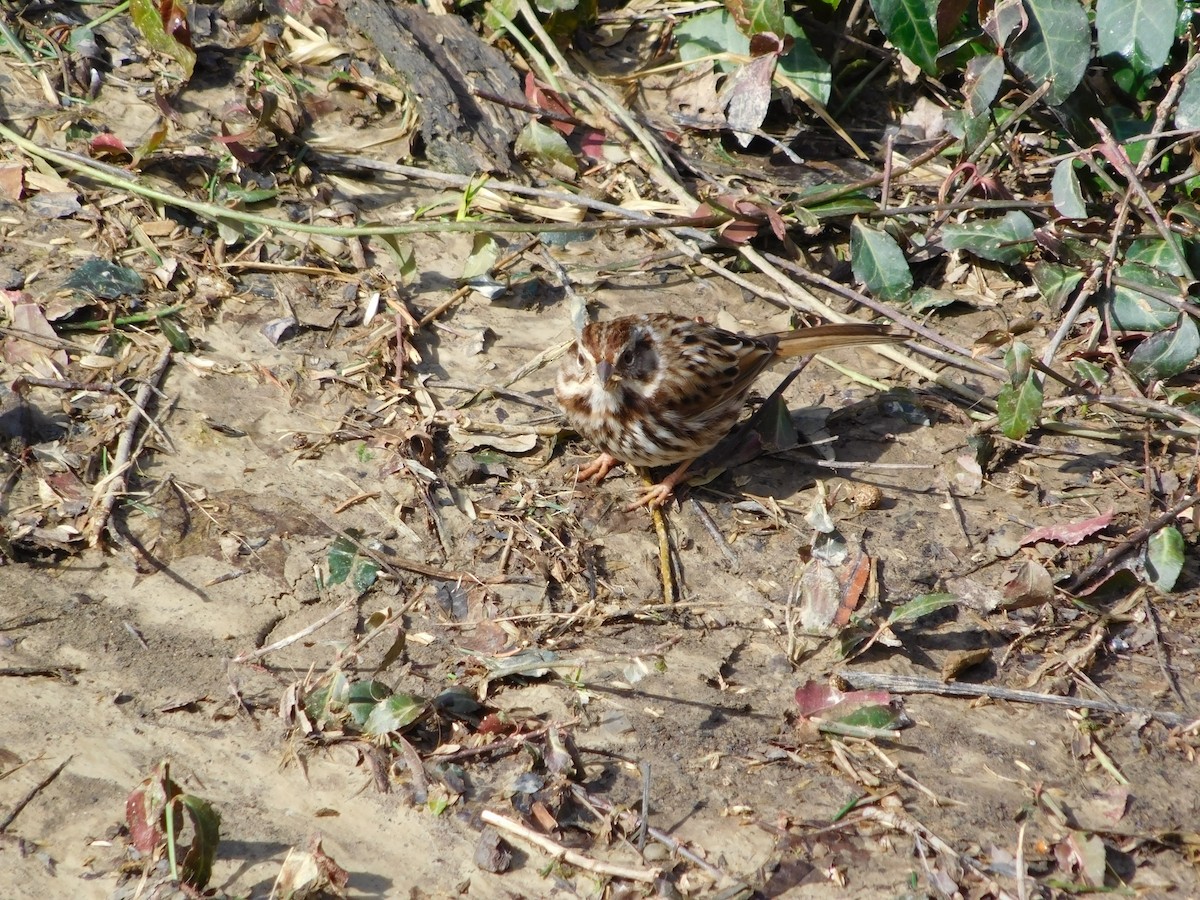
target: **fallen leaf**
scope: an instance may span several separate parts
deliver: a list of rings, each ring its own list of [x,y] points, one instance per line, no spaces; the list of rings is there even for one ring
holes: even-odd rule
[[[1069,523],[1038,527],[1027,533],[1020,541],[1020,545],[1024,546],[1041,541],[1049,541],[1068,546],[1074,546],[1093,534],[1102,530],[1112,522],[1113,512],[1111,508],[1108,512],[1096,517]]]

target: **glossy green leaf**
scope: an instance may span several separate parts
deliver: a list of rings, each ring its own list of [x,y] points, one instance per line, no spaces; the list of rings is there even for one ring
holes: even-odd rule
[[[923,286],[913,293],[909,301],[913,311],[922,312],[932,309],[942,308],[960,302],[967,302],[967,298],[962,297],[952,292],[927,286]]]
[[[489,274],[500,256],[500,247],[494,236],[483,232],[475,233],[470,254],[464,264],[463,271],[460,277],[463,281]]]
[[[1154,334],[1141,343],[1130,356],[1127,365],[1131,372],[1142,381],[1170,378],[1192,367],[1200,350],[1200,336],[1195,321],[1191,316],[1183,315],[1175,328]]]
[[[871,705],[860,707],[848,713],[833,720],[845,726],[886,730],[893,730],[900,726],[903,716],[900,709],[887,705]]]
[[[1052,84],[1043,98],[1051,106],[1061,105],[1080,83],[1091,59],[1091,31],[1086,12],[1079,0],[1025,0],[1024,4],[1028,19],[1028,27],[1011,42],[1009,54],[1010,62],[1037,88],[1049,80]]]
[[[377,580],[379,566],[370,558],[360,553],[354,534],[340,535],[333,540],[327,555],[327,583],[333,585],[349,582],[358,597],[364,594]]]
[[[1109,373],[1102,367],[1090,361],[1082,359],[1075,359],[1072,364],[1075,372],[1080,378],[1091,382],[1098,389],[1102,388],[1109,380]]]
[[[1176,0],[1096,0],[1095,21],[1098,51],[1101,56],[1115,55],[1127,61],[1137,74],[1143,76],[1155,73],[1165,64],[1174,38],[1174,29],[1177,10]]]
[[[1005,365],[1010,375],[1010,380],[1002,386],[997,398],[997,408],[999,424],[1003,433],[1012,440],[1022,440],[1039,421],[1043,398],[1042,386],[1036,374],[1031,368],[1032,353],[1027,345],[1015,341],[1005,355]]]
[[[156,320],[162,333],[174,351],[187,353],[192,351],[193,345],[185,328],[172,316],[159,316]]]
[[[558,131],[535,120],[530,120],[518,136],[514,146],[514,152],[521,157],[532,159],[544,166],[556,164],[564,166],[574,172],[578,172],[578,163],[575,157],[562,134]]]
[[[1161,237],[1140,238],[1132,242],[1125,255],[1125,262],[1130,263],[1138,263],[1166,274],[1181,277],[1191,277],[1184,264],[1184,248],[1182,238],[1174,233],[1170,244]]]
[[[949,250],[961,249],[981,258],[1005,264],[1018,264],[1034,250],[1033,225],[1028,216],[1018,211],[1011,211],[1002,218],[979,220],[965,224],[948,223],[943,230],[943,246]]]
[[[1048,304],[1056,311],[1064,308],[1075,290],[1084,278],[1083,272],[1076,267],[1039,260],[1032,268],[1031,273],[1034,284]]]
[[[1055,168],[1051,187],[1054,205],[1060,214],[1069,219],[1085,219],[1087,214],[1078,179],[1074,170],[1074,160],[1068,158],[1060,161]]]
[[[426,712],[427,704],[425,700],[413,695],[397,693],[375,704],[363,726],[363,733],[372,736],[381,736],[391,732],[401,731],[419,719]]]
[[[1183,536],[1175,526],[1168,526],[1154,533],[1148,540],[1146,554],[1145,569],[1148,582],[1160,591],[1165,593],[1173,590],[1185,560],[1185,548]]]
[[[966,111],[973,117],[981,116],[990,109],[1000,89],[1004,75],[1004,66],[1002,58],[995,54],[982,54],[971,59],[967,65],[964,90],[967,102]]]
[[[894,239],[885,232],[866,226],[856,219],[851,227],[851,265],[855,277],[864,284],[873,295],[882,299],[900,299],[907,295],[913,284],[913,277],[902,251]]]
[[[1178,311],[1171,305],[1150,295],[1127,283],[1115,283],[1106,298],[1109,317],[1114,327],[1123,331],[1161,331],[1174,325],[1179,315]],[[1119,279],[1148,287],[1167,295],[1178,294],[1178,285],[1174,279],[1159,271],[1136,263],[1126,263],[1118,268],[1116,274]]]
[[[845,186],[834,183],[816,185],[799,190],[791,199],[792,203],[804,208],[820,219],[850,216],[866,212],[872,212],[878,209],[878,203],[861,190],[846,191],[828,200],[821,199],[841,190],[845,190]]]
[[[145,290],[145,284],[140,274],[131,268],[115,264],[103,259],[94,257],[87,260],[73,270],[63,283],[64,288],[79,291],[101,299],[112,300],[127,296],[137,296]]]
[[[749,36],[766,33],[782,36],[785,28],[784,7],[782,0],[725,0],[725,6],[736,19],[741,19],[749,23],[745,33]]]
[[[959,603],[959,598],[955,595],[947,593],[932,593],[919,596],[893,609],[887,619],[888,626],[893,625],[912,622]]]
[[[936,19],[937,4],[931,0],[870,0],[878,24],[891,43],[925,72],[932,75],[936,73],[939,47]]]

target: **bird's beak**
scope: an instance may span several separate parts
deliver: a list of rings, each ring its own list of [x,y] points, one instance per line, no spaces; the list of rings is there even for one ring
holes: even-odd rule
[[[602,360],[596,365],[596,372],[597,376],[603,385],[608,386],[613,379],[615,373],[612,363]]]

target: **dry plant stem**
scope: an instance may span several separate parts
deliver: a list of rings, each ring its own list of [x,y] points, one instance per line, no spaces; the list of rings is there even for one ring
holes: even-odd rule
[[[1200,65],[1200,54],[1195,54],[1188,60],[1183,69],[1172,76],[1169,88],[1157,106],[1154,125],[1145,143],[1145,149],[1135,172],[1141,177],[1153,163],[1157,161],[1157,146],[1167,120],[1174,110],[1180,94],[1187,79]]]
[[[52,783],[72,760],[75,755],[70,755],[57,766],[43,779],[29,790],[13,807],[0,823],[0,834],[4,833],[24,809],[38,794]]]
[[[1140,179],[1125,151],[1115,140],[1106,125],[1098,119],[1092,118],[1091,123],[1101,138],[1101,141],[1114,152],[1104,157],[1126,179],[1129,190],[1133,191],[1144,206],[1143,214],[1152,221],[1183,271],[1191,278],[1191,268],[1184,257],[1180,248],[1172,238],[1171,230],[1162,218]]]
[[[1018,834],[1015,858],[1015,867],[1017,882],[1017,892],[1018,900],[1028,900],[1027,867],[1025,859],[1025,834],[1028,821],[1026,820],[1021,823]]]
[[[659,573],[662,592],[662,599],[665,604],[672,604],[677,597],[677,587],[673,578],[672,551],[669,534],[664,514],[661,506],[652,506],[650,510],[658,540],[659,560]],[[647,470],[641,470],[642,477],[648,486],[653,487],[654,481]]]
[[[1166,649],[1163,643],[1157,612],[1147,593],[1143,598],[1143,604],[1147,620],[1152,629],[1157,660],[1165,682],[1185,710],[1192,706],[1182,692],[1171,668]]]
[[[703,870],[711,877],[719,882],[729,877],[725,872],[714,866],[698,854],[688,849],[685,844],[669,834],[651,825],[645,828],[648,835],[669,849],[673,854],[683,857]],[[571,785],[572,792],[582,798],[586,798],[589,803],[608,815],[618,810],[615,804],[603,798],[590,794],[578,785]],[[625,811],[621,813],[621,819],[640,818],[632,811]],[[628,830],[639,829],[643,826],[636,820]]]
[[[312,634],[355,607],[356,601],[352,599],[344,602],[325,616],[297,632],[271,644],[250,652],[242,654],[232,659],[232,663],[244,663],[261,658],[286,647]]]
[[[95,491],[103,490],[98,502],[94,502],[87,529],[87,539],[90,546],[95,546],[101,542],[108,527],[114,505],[119,495],[124,493],[127,483],[126,475],[132,464],[132,451],[140,418],[146,415],[144,408],[162,378],[171,359],[172,351],[169,347],[161,353],[148,379],[141,385],[130,409],[126,414],[123,431],[119,440],[114,459],[114,469],[107,478],[97,484]]]
[[[1060,347],[1073,327],[1078,317],[1092,297],[1097,289],[1100,275],[1099,269],[1095,269],[1085,280],[1079,290],[1075,300],[1063,318],[1053,337],[1047,346],[1042,358],[1042,363],[1047,366],[1051,364]]]
[[[901,766],[890,758],[878,745],[871,741],[863,741],[861,745],[871,751],[889,767],[897,778],[925,795],[937,806],[946,806],[951,805],[962,806],[969,805],[964,802],[941,797],[903,770]]]
[[[689,497],[689,507],[697,517],[706,531],[729,564],[731,573],[736,573],[739,568],[739,560],[736,553],[725,539],[716,523],[706,509],[693,497]]]
[[[568,206],[574,206],[623,218],[639,217],[647,223],[661,221],[654,216],[578,194],[534,187],[508,181],[489,179],[484,190],[534,197],[538,199],[556,201]],[[337,154],[319,153],[315,157],[374,172],[397,175],[415,180],[448,185],[462,190],[478,185],[478,178]],[[712,237],[708,233],[681,225],[680,233],[687,237],[707,244],[712,242]]]
[[[525,826],[497,814],[487,809],[481,813],[481,820],[540,848],[555,858],[582,869],[602,875],[647,883],[652,883],[659,878],[662,870],[619,866],[592,859],[578,852],[564,847],[547,837],[533,831]]]
[[[1075,593],[1091,583],[1093,579],[1121,557],[1160,529],[1171,523],[1185,510],[1200,503],[1200,495],[1190,494],[1147,525],[1141,528],[1090,565],[1069,582],[1065,589],[1070,593]]]
[[[978,697],[1016,702],[1085,709],[1115,714],[1143,715],[1155,718],[1172,727],[1184,724],[1189,720],[1179,714],[1131,705],[1005,688],[998,686],[957,682],[942,682],[938,680],[913,676],[847,671],[840,671],[838,675],[855,689],[884,689],[894,693],[925,693],[943,696]]]
[[[464,286],[453,292],[449,298],[421,318],[417,324],[417,328],[424,328],[443,314],[453,305],[470,294],[473,289],[468,286]],[[493,273],[501,273],[507,271],[515,261],[539,242],[541,238],[535,237],[524,243],[521,247],[497,261],[493,269]]]
[[[625,219],[590,222],[521,223],[497,221],[420,221],[387,226],[333,226],[296,222],[193,200],[148,186],[130,177],[128,172],[100,164],[79,155],[40,146],[0,123],[0,136],[30,155],[90,178],[115,189],[177,208],[185,209],[213,222],[229,220],[288,232],[346,238],[431,233],[493,233],[596,232],[614,229],[710,227],[725,221],[725,217],[681,217],[657,219],[643,215],[632,216],[625,210]],[[712,237],[702,232],[695,232],[709,243]]]
[[[546,734],[551,728],[569,727],[577,723],[573,721],[564,723],[551,723],[530,731],[511,735],[507,737],[479,747],[465,749],[446,754],[431,754],[429,758],[431,762],[455,762],[495,753],[509,753],[516,752],[525,743],[532,739]]]
[[[962,867],[971,869],[978,874],[986,876],[990,874],[988,868],[970,857],[959,853],[949,844],[920,822],[908,816],[868,806],[859,810],[860,819],[876,822],[886,827],[925,841],[941,856],[948,860],[957,862]],[[998,896],[1007,900],[1012,900],[1013,895],[1001,890]]]
[[[76,666],[11,666],[7,667],[0,667],[0,677],[36,677],[41,676],[58,678],[67,683],[74,683],[73,675],[81,672],[83,668]]]
[[[29,68],[35,75],[46,101],[56,108],[60,108],[64,105],[59,95],[52,85],[46,72],[38,67],[26,48],[11,29],[6,17],[0,17],[0,35],[9,49],[14,53],[23,65]]]

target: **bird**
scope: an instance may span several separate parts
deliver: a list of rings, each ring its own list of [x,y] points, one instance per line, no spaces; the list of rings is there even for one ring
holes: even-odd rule
[[[664,480],[648,488],[627,510],[664,505],[685,477],[690,465],[727,435],[738,420],[748,394],[757,377],[774,361],[839,347],[900,342],[908,337],[892,329],[865,323],[808,326],[789,331],[752,335],[729,331],[698,319],[667,313],[629,315],[587,325],[565,355],[556,378],[555,395],[571,427],[600,450],[600,456],[579,471],[579,481],[602,481],[619,463],[647,467],[677,466]]]

